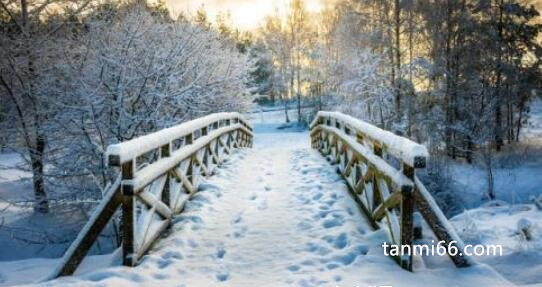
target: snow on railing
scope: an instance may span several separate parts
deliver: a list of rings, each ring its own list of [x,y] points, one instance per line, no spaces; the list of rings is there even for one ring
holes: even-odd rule
[[[404,137],[399,136],[358,119],[338,112],[330,112],[320,111],[310,126],[311,130],[315,126],[321,123],[322,120],[333,121],[333,124],[339,123],[344,128],[346,128],[368,137],[371,141],[379,143],[385,151],[409,165],[415,168],[424,168],[428,157],[428,152],[425,146],[416,143]]]
[[[159,147],[169,144],[173,141],[203,128],[211,129],[215,125],[221,126],[228,121],[232,123],[239,123],[252,132],[252,126],[238,113],[216,113],[183,123],[179,125],[164,129],[157,132],[136,138],[122,143],[111,145],[107,148],[106,154],[110,164],[119,165]]]
[[[393,245],[408,245],[412,250],[412,244],[415,236],[421,236],[421,225],[414,227],[414,214],[416,207],[440,241],[445,241],[447,247],[452,241],[456,242],[451,245],[463,251],[463,244],[429,193],[415,175],[415,169],[425,167],[428,156],[427,150],[424,146],[350,116],[336,112],[326,112],[320,111],[310,126],[311,132],[312,147],[318,149],[333,163],[338,165],[338,169],[345,179],[355,200],[375,228],[382,228],[386,229]],[[412,256],[395,257],[404,269],[412,270]],[[448,254],[457,266],[467,266],[471,263],[464,257],[457,254],[453,255]],[[389,155],[400,161],[400,168],[396,168],[391,162],[387,162],[385,155]]]
[[[123,264],[127,266],[134,266],[154,242],[171,223],[172,218],[182,211],[186,202],[198,191],[199,177],[212,175],[214,169],[221,164],[225,156],[232,152],[232,148],[252,147],[252,128],[239,113],[219,113],[207,116],[122,143],[109,146],[106,153],[108,164],[113,167],[120,167],[120,178],[111,186],[89,221],[65,254],[60,265],[48,279],[73,274],[102,230],[118,209],[122,208],[122,241]]]

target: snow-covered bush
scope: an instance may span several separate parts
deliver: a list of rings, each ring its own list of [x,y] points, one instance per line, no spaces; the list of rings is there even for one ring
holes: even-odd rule
[[[463,214],[463,222],[458,226],[458,230],[462,239],[471,242],[478,243],[482,242],[482,236],[479,230],[480,230],[476,222],[476,218],[472,215],[477,216],[477,211],[465,210]]]
[[[517,223],[517,230],[518,234],[523,241],[529,241],[533,240],[533,225],[528,219],[524,218],[521,218]]]

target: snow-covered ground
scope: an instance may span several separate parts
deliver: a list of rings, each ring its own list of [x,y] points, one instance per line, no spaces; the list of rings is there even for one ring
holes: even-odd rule
[[[533,205],[516,205],[512,207],[483,207],[467,211],[453,218],[452,222],[467,244],[502,244],[505,257],[477,258],[482,264],[467,268],[457,269],[444,257],[438,265],[429,261],[423,264],[417,258],[414,273],[404,271],[391,259],[383,255],[382,242],[388,240],[385,231],[372,231],[348,193],[345,185],[326,160],[316,151],[310,149],[308,132],[293,125],[280,124],[284,121],[284,111],[277,111],[264,115],[250,114],[255,127],[256,135],[253,149],[238,150],[201,188],[201,192],[187,204],[185,211],[176,218],[169,234],[159,241],[136,268],[118,267],[118,254],[88,257],[75,276],[38,284],[42,286],[302,286],[456,286],[509,286],[529,284],[542,283],[540,229],[542,225],[540,213]],[[53,259],[32,259],[23,261],[0,263],[0,286],[31,283],[46,276],[57,262]],[[528,218],[532,223],[536,240],[527,243],[517,239],[517,222],[522,218]],[[291,120],[295,121],[295,112],[290,112]]]
[[[521,134],[521,143],[514,146],[512,151],[506,151],[502,154],[494,155],[492,172],[494,181],[494,190],[497,200],[501,200],[511,204],[521,204],[530,203],[532,198],[542,196],[542,179],[541,175],[542,165],[542,99],[535,99],[531,105],[529,118]],[[461,200],[464,209],[476,208],[488,200],[484,195],[487,190],[487,172],[483,165],[472,165],[464,163],[454,163],[450,168],[452,181],[450,189],[454,191]]]
[[[51,210],[48,214],[42,214],[34,213],[32,204],[33,200],[31,174],[25,170],[25,162],[18,153],[0,153],[0,286],[10,284],[6,274],[11,273],[6,271],[19,266],[24,266],[25,271],[44,269],[49,265],[39,266],[42,262],[54,261],[61,256],[88,218],[86,211],[94,202],[57,202],[53,200],[50,202]],[[111,239],[100,238],[100,244],[92,249],[91,254],[101,254],[111,251],[113,243]]]
[[[529,203],[533,197],[537,197],[542,195],[542,179],[541,175],[542,167],[542,158],[532,157],[526,157],[522,163],[512,167],[496,167],[493,169],[494,189],[497,200],[501,200],[511,204],[522,204]],[[487,179],[486,171],[480,166],[463,163],[459,163],[451,166],[450,171],[450,176],[452,180],[450,188],[460,198],[463,209],[473,209],[488,201],[486,194],[487,188]]]
[[[533,284],[538,283],[542,287],[542,211],[537,209],[533,204],[527,204],[513,205],[505,204],[501,206],[490,205],[468,210],[450,220],[466,244],[477,245],[501,245],[503,250],[502,256],[477,256],[475,260],[488,264],[508,279],[517,284]],[[532,240],[528,241],[518,233],[521,222],[527,220],[531,225],[530,229]]]

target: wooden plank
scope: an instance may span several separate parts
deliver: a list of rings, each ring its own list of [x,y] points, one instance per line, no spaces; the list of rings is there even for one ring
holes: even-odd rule
[[[170,184],[170,174],[169,172],[165,175],[166,177],[165,181],[161,194],[161,199],[164,204],[169,207],[171,207],[171,203]],[[171,152],[171,146],[172,145],[168,144],[161,147],[160,157],[162,158],[166,158],[170,156]]]
[[[439,241],[444,241],[446,246],[453,241],[457,242],[460,238],[454,238],[451,233],[447,230],[444,222],[442,222],[436,212],[426,198],[420,193],[419,189],[416,189],[413,194],[414,199],[418,210],[422,215],[428,224]],[[467,257],[461,256],[459,254],[455,256],[448,255],[457,267],[467,267],[471,265]],[[455,244],[459,251],[459,252],[464,254],[464,250],[462,250]]]
[[[388,198],[377,207],[376,208],[372,215],[375,221],[379,221],[384,218],[388,209],[396,206],[400,203],[402,198],[402,194],[399,192],[395,192]]]
[[[121,175],[123,183],[121,188],[123,193],[122,200],[122,247],[123,265],[128,266],[134,266],[136,263],[136,259],[134,258],[135,246],[134,242],[135,238],[134,222],[135,212],[135,198],[134,196],[135,192],[131,184],[124,184],[124,180],[130,180],[134,178],[135,168],[135,161],[131,160],[123,164],[121,168]]]
[[[164,204],[165,205],[171,209],[172,208],[171,203],[171,199],[170,180],[170,173],[172,172],[168,172],[166,175],[166,179],[164,185],[161,195],[161,200]]]
[[[198,167],[203,171],[203,175],[206,176],[206,177],[211,175],[210,171],[209,170],[206,165],[206,148],[202,148],[204,149],[200,150],[195,154],[198,154],[194,157],[197,162]],[[199,154],[203,151],[203,156]]]
[[[137,258],[141,258],[150,248],[152,245],[170,225],[171,224],[171,220],[170,219],[166,219],[161,222],[159,227],[156,232],[152,233],[147,239],[142,242],[138,249]]]
[[[349,185],[347,185],[349,193],[356,203],[356,206],[357,204],[359,210],[363,213],[371,226],[375,230],[379,228],[378,224],[373,220],[372,215],[371,213],[363,203],[359,197],[358,194],[354,188]]]
[[[414,200],[411,192],[401,191],[402,195],[401,204],[401,246],[406,246],[404,245],[410,246],[410,250],[412,250],[414,235],[413,229],[414,229],[413,219],[414,207]],[[407,270],[412,271],[412,254],[408,255],[403,255],[403,258],[401,258],[401,267]],[[408,179],[414,180],[415,169],[407,164],[403,163],[403,172]]]
[[[231,151],[228,145],[224,143],[224,142],[220,136],[218,139],[219,140],[219,144],[223,147],[225,153],[229,155],[230,153],[231,155]]]
[[[70,246],[64,255],[62,260],[63,264],[53,272],[49,279],[53,279],[62,276],[72,275],[80,264],[98,237],[121,204],[122,195],[120,187],[120,176],[106,193],[104,197],[98,206],[93,212],[93,214],[83,228],[82,232]]]
[[[219,145],[223,147],[226,153],[231,153],[231,146],[252,146],[253,139],[252,128],[242,120],[234,119],[234,123],[241,122],[247,130],[238,129],[221,135],[216,139],[214,146],[210,143],[206,145],[203,160],[194,154],[189,159],[186,170],[183,170],[179,167],[169,171],[165,175],[164,183],[160,185],[160,192],[154,194],[150,192],[141,192],[136,196],[142,189],[134,190],[133,180],[136,176],[136,159],[128,160],[122,164],[119,155],[109,155],[108,164],[116,167],[120,165],[120,175],[102,200],[85,226],[82,232],[72,244],[63,257],[62,264],[51,274],[50,279],[73,274],[103,229],[118,209],[122,207],[122,216],[121,220],[123,265],[128,266],[135,266],[138,260],[167,227],[171,221],[177,201],[182,199],[183,191],[180,186],[174,195],[175,199],[173,203],[170,189],[171,177],[175,176],[182,182],[183,188],[193,195],[196,191],[196,178],[200,169],[195,168],[194,164],[199,163],[199,168],[209,175],[208,166],[211,160],[218,165],[222,160],[219,152]],[[149,222],[144,233],[150,232],[150,221],[152,213],[156,212],[164,219],[157,231],[144,237],[140,245],[136,247],[135,227],[137,197],[150,208]],[[225,124],[231,125],[231,120],[227,120],[216,122],[209,126],[201,128],[198,132],[203,136]],[[159,151],[160,158],[166,158],[172,156],[172,144],[168,143],[153,149]],[[191,145],[194,141],[194,132],[184,136],[184,145]],[[227,138],[227,143],[222,142],[225,134]],[[177,189],[174,184],[173,188]]]
[[[416,184],[412,186],[395,186],[391,177],[387,176],[380,170],[372,170],[375,166],[361,155],[358,162],[354,163],[348,162],[341,173],[345,179],[350,193],[360,208],[371,222],[374,228],[378,228],[376,221],[386,218],[395,243],[412,246],[414,235],[414,224],[413,215],[416,207],[433,231],[439,241],[444,241],[446,245],[453,241],[462,243],[453,230],[446,221],[445,217],[435,204],[426,189],[415,176],[415,168],[425,168],[425,157],[415,158],[409,166],[403,162],[402,170],[405,176]],[[313,148],[319,149],[324,156],[331,154],[336,161],[342,152],[336,142],[342,139],[328,127],[343,128],[348,135],[350,127],[343,123],[339,123],[334,117],[320,117],[311,124],[311,136]],[[366,206],[360,198],[359,193],[368,194],[366,182],[375,176],[382,180],[386,183],[378,181],[378,184],[385,184],[396,191],[391,194],[381,191],[382,201],[371,215],[369,211],[370,206]],[[381,158],[388,147],[380,142],[358,131],[354,131],[356,135],[356,141],[365,147],[371,146],[375,155]],[[468,258],[457,255],[450,256],[453,262],[459,267],[468,266],[472,264]],[[412,257],[405,258],[395,258],[406,270],[412,270]],[[360,169],[361,160],[368,165],[369,172],[363,175]],[[355,171],[355,181],[349,181],[346,177]],[[397,214],[398,210],[389,209],[400,204],[401,215]],[[464,253],[462,245],[455,244],[459,251]],[[374,190],[383,188],[383,186],[377,185]],[[375,197],[379,195],[376,191]],[[419,191],[423,188],[423,193]]]
[[[151,193],[147,191],[144,192],[141,192],[137,194],[137,196],[141,201],[143,203],[148,207],[151,208],[155,208],[157,213],[164,219],[166,219],[171,218],[173,214],[168,205],[157,199],[156,196]]]
[[[134,195],[123,195],[122,202],[122,245],[123,265],[131,267],[137,263],[137,258],[135,258],[135,245],[134,241],[135,237],[135,227],[134,223],[135,211],[135,206],[136,204]]]
[[[190,181],[183,171],[178,168],[174,170],[175,175],[180,179],[184,187],[188,192],[188,193],[193,194],[196,192],[195,188]]]

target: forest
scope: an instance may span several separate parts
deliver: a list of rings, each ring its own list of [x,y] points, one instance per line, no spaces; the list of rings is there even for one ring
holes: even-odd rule
[[[1,116],[3,148],[23,154],[32,173],[36,212],[48,212],[48,197],[92,197],[106,186],[109,178],[100,156],[108,144],[125,140],[211,112],[248,109],[251,102],[282,105],[296,113],[300,124],[307,124],[316,111],[329,109],[340,110],[428,145],[435,155],[472,162],[475,157],[490,166],[493,153],[516,147],[529,116],[529,103],[539,95],[541,80],[541,22],[538,10],[527,1],[421,1],[366,1],[340,0],[316,15],[307,12],[302,0],[293,1],[287,8],[287,15],[269,15],[256,31],[241,31],[233,26],[227,12],[220,14],[215,21],[207,16],[203,6],[193,16],[180,13],[174,20],[164,2],[149,4],[116,1],[2,1],[1,18]],[[314,107],[311,111],[300,108],[306,105]],[[488,190],[488,198],[495,199],[492,191]]]
[[[427,169],[420,176],[449,218],[482,204],[517,198],[496,182],[498,172],[531,163],[540,169],[538,158],[542,155],[542,136],[529,126],[539,117],[542,85],[542,3],[522,0],[330,0],[317,12],[308,9],[304,0],[292,0],[268,14],[253,30],[237,28],[228,10],[211,17],[203,4],[196,12],[174,12],[164,1],[125,0],[0,0],[0,179],[24,173],[27,180],[19,185],[0,182],[0,229],[9,237],[37,246],[64,245],[70,241],[54,235],[54,231],[31,227],[25,228],[3,223],[14,206],[29,216],[54,215],[59,221],[76,213],[66,232],[72,240],[114,179],[115,174],[103,159],[108,145],[129,140],[215,112],[258,113],[264,111],[279,111],[284,126],[306,130],[319,110],[339,111],[427,146],[430,156]],[[482,184],[473,188],[474,200],[458,194],[455,182],[458,173],[468,176],[466,166],[476,168]],[[518,191],[518,202],[542,205],[542,194]],[[108,236],[119,242],[116,225]],[[57,249],[50,256],[60,256]]]

